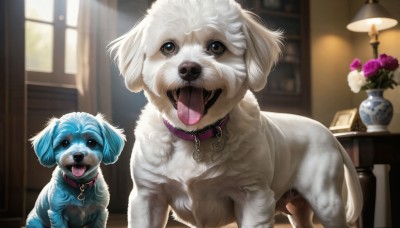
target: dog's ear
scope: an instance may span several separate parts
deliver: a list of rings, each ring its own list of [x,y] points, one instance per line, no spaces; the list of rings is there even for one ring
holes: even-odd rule
[[[57,118],[54,118],[50,120],[45,128],[35,136],[30,139],[31,142],[35,152],[38,157],[39,161],[43,166],[47,167],[51,167],[55,165],[56,163],[55,157],[53,149],[53,138],[54,132],[59,122]]]
[[[103,150],[103,161],[106,165],[115,163],[120,155],[125,144],[125,135],[123,134],[123,130],[114,127],[106,121],[102,115],[97,113],[96,118],[98,121],[102,131],[102,136],[104,141]]]
[[[143,31],[146,23],[144,19],[131,30],[127,33],[123,35],[115,40],[111,42],[109,50],[113,54],[115,51],[114,59],[118,66],[120,72],[125,78],[125,84],[128,89],[134,92],[140,92],[143,88],[143,81],[142,74],[143,64],[145,56],[144,51]]]
[[[267,82],[268,75],[274,65],[278,60],[281,50],[281,33],[277,31],[271,31],[267,29],[260,23],[256,20],[256,16],[249,11],[243,10],[243,16],[244,20],[243,25],[243,32],[246,38],[247,48],[245,52],[245,61],[247,68],[248,79],[247,77],[249,87],[254,91],[259,91],[264,88]]]

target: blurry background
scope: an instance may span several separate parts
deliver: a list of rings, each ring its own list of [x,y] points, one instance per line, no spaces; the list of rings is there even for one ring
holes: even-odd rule
[[[41,166],[37,160],[28,139],[41,130],[49,119],[74,111],[85,111],[94,114],[102,112],[111,123],[124,129],[128,140],[123,152],[116,164],[102,167],[111,193],[110,213],[126,213],[128,196],[132,187],[129,168],[130,153],[134,142],[133,131],[141,109],[146,102],[143,93],[134,94],[128,91],[107,50],[107,45],[115,38],[129,31],[145,13],[151,3],[146,0],[0,0],[0,115],[0,218],[1,224],[19,224],[31,209],[42,187],[49,181],[52,170]],[[301,58],[297,69],[286,73],[277,68],[273,77],[280,77],[286,80],[284,85],[272,82],[268,91],[263,91],[257,95],[264,110],[290,112],[310,116],[328,127],[337,111],[357,107],[366,96],[363,92],[353,94],[346,83],[350,63],[356,56],[364,62],[372,57],[368,34],[351,32],[345,27],[365,1],[361,0],[315,0],[247,1],[243,0],[239,3],[261,14],[267,25],[271,21],[295,26],[283,28],[286,32],[286,53],[289,57],[281,62],[293,62],[293,55]],[[375,227],[389,227],[388,220],[390,214],[387,208],[390,202],[385,186],[387,167],[376,167],[378,178],[377,214]],[[379,51],[400,58],[400,29],[398,25],[391,29],[381,32]],[[395,111],[389,130],[393,132],[400,132],[400,88],[385,92],[385,96],[393,103]],[[381,0],[381,4],[399,21],[400,2],[396,0]],[[295,6],[282,14],[273,13],[273,5],[278,3]],[[264,4],[269,4],[270,9],[260,9]],[[291,82],[290,75],[297,79]]]

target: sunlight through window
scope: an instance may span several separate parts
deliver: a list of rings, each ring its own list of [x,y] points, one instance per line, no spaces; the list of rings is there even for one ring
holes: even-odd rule
[[[78,34],[77,30],[79,6],[79,0],[25,0],[25,60],[28,82],[48,83],[62,85],[64,84],[75,85],[75,76],[77,72],[77,46]]]

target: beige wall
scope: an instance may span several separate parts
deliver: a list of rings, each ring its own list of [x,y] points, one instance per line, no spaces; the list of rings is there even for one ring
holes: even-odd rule
[[[352,107],[351,91],[346,87],[347,66],[352,56],[352,48],[350,44],[350,34],[346,31],[345,27],[348,21],[348,8],[346,3],[343,7],[343,2],[338,1],[320,0],[310,0],[311,51],[311,59],[312,105],[312,117],[318,120],[328,127],[336,111]]]
[[[336,111],[351,108],[358,107],[361,101],[367,97],[363,91],[357,94],[352,93],[349,88],[347,82],[348,67],[351,61],[356,57],[360,58],[364,62],[372,57],[372,49],[369,44],[369,36],[365,33],[357,33],[347,30],[346,26],[364,2],[364,0],[341,0],[337,1],[323,0],[310,0],[311,51],[311,68],[312,90],[312,113],[313,117],[328,127]],[[385,53],[400,58],[400,24],[389,30],[382,31],[379,37],[381,43],[379,47],[379,53]],[[400,132],[400,86],[393,90],[389,90],[385,92],[385,97],[392,101],[395,111],[393,120],[388,129],[393,132]],[[400,20],[400,2],[397,0],[380,0],[381,4],[398,20]]]

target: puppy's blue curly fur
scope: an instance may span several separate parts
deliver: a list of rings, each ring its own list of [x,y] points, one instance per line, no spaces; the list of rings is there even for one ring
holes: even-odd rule
[[[64,115],[60,119],[56,118],[51,119],[46,128],[31,139],[35,152],[43,166],[50,167],[57,165],[50,181],[43,189],[39,195],[33,209],[28,216],[25,227],[105,227],[107,222],[109,197],[108,187],[101,172],[100,163],[111,164],[116,162],[125,144],[125,136],[122,130],[118,129],[107,123],[101,115],[93,116],[87,113],[75,112]],[[85,196],[84,200],[77,198],[81,192]],[[86,184],[83,193],[79,188],[82,184]]]

